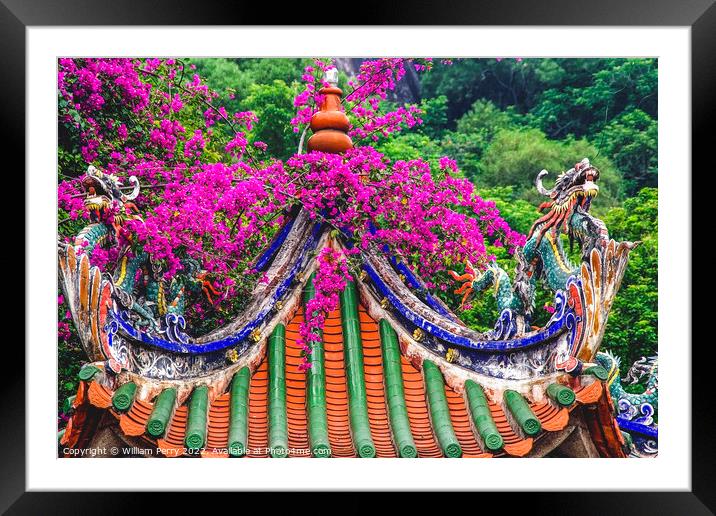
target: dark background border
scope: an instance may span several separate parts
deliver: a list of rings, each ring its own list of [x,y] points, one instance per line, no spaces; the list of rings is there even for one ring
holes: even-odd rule
[[[712,171],[713,126],[716,118],[716,0],[508,0],[494,1],[466,0],[430,3],[423,0],[408,2],[386,1],[290,3],[195,0],[0,0],[0,126],[5,131],[0,147],[17,162],[3,164],[6,175],[25,168],[23,152],[25,135],[25,27],[39,25],[279,25],[290,23],[345,25],[524,25],[691,26],[692,39],[692,169]],[[706,359],[692,362],[692,491],[683,493],[472,493],[467,496],[450,493],[427,493],[430,501],[453,513],[461,510],[457,503],[465,501],[465,511],[478,512],[503,508],[528,513],[596,515],[611,514],[713,514],[716,510],[716,448],[713,394],[709,381],[714,369]],[[25,352],[15,338],[5,338],[0,379],[0,442],[4,445],[0,453],[0,509],[10,514],[139,514],[146,511],[149,494],[105,493],[25,493]],[[387,505],[378,494],[341,493],[325,494],[230,494],[231,500],[218,500],[215,493],[166,493],[157,497],[162,513],[170,513],[175,505],[186,510],[190,501],[198,501],[206,511],[285,511],[289,513],[316,512],[372,513]],[[401,512],[424,507],[428,497],[418,493],[400,494]],[[566,462],[564,475],[590,475],[588,466],[575,467]],[[692,335],[685,328],[683,342],[669,344],[691,347]],[[679,174],[693,185],[692,171],[660,171]],[[6,293],[20,307],[19,290]],[[18,245],[14,246],[14,263],[22,263]],[[24,188],[26,209],[31,209],[30,192]],[[18,229],[17,216],[5,221]],[[15,182],[13,197],[21,199],[17,191],[22,186]],[[700,339],[700,348],[711,343],[712,339]],[[705,235],[684,227],[693,237]],[[698,221],[690,205],[693,224]],[[696,308],[692,300],[683,300]],[[77,478],[79,490],[83,479]]]

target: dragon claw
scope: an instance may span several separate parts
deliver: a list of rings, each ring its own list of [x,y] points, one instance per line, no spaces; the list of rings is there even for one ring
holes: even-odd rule
[[[461,305],[463,305],[466,303],[467,299],[469,296],[473,291],[474,290],[470,287],[466,289],[463,297],[461,301]]]
[[[477,276],[474,266],[466,259],[465,266],[465,273],[461,274],[451,270],[447,272],[454,280],[462,283],[459,288],[453,291],[456,294],[463,294],[461,304],[464,305],[469,295],[473,293],[473,284]]]
[[[455,294],[460,294],[464,292],[468,289],[471,289],[471,282],[464,282],[459,288],[455,290],[454,291]]]

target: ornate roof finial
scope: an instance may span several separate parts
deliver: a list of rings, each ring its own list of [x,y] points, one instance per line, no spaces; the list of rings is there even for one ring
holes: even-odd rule
[[[341,107],[342,90],[337,87],[338,79],[338,72],[336,68],[331,68],[325,71],[324,80],[330,86],[319,89],[319,93],[324,97],[319,111],[312,116],[310,127],[314,134],[308,139],[308,151],[320,151],[330,153],[341,153],[353,147],[352,139],[347,134],[350,124],[348,119]]]
[[[338,83],[338,70],[335,68],[330,68],[325,71],[324,80],[332,87],[337,87]]]

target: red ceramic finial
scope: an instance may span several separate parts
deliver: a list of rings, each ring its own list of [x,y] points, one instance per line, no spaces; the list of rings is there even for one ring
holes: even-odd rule
[[[347,117],[341,109],[341,102],[342,90],[337,87],[338,75],[337,69],[333,68],[326,71],[325,80],[329,83],[329,87],[324,87],[318,91],[323,97],[323,101],[319,111],[311,117],[310,127],[314,134],[308,139],[308,151],[320,151],[330,153],[342,153],[354,146],[347,133],[350,125]]]

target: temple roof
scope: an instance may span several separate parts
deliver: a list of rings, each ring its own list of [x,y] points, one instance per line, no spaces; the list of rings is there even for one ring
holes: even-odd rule
[[[573,413],[583,413],[598,451],[602,456],[623,456],[623,439],[614,420],[612,403],[602,381],[590,375],[578,376],[560,384],[568,396],[530,400],[513,390],[497,393],[475,382],[467,382],[461,392],[448,385],[435,362],[406,356],[388,322],[373,319],[355,297],[343,295],[340,308],[328,316],[323,334],[323,352],[314,359],[320,361],[307,371],[300,371],[299,327],[303,319],[303,307],[299,307],[288,323],[273,330],[265,353],[253,370],[247,364],[238,369],[222,390],[192,391],[175,408],[172,395],[168,411],[162,416],[162,397],[172,389],[170,382],[154,398],[144,398],[128,381],[121,385],[99,364],[85,366],[73,405],[74,412],[60,443],[67,447],[85,446],[103,410],[115,417],[125,436],[139,437],[168,456],[191,454],[192,444],[205,456],[228,457],[231,450],[234,456],[261,457],[271,456],[392,457],[461,457],[526,456],[545,435],[565,430]],[[151,436],[150,421],[163,418],[164,432]],[[499,437],[489,435],[492,427]],[[356,322],[360,332],[352,331]]]
[[[287,222],[254,265],[265,276],[252,291],[243,310],[230,321],[199,337],[187,334],[183,315],[174,313],[148,327],[132,310],[133,292],[124,291],[90,262],[82,247],[83,231],[72,245],[59,247],[60,280],[83,346],[91,362],[80,370],[80,385],[72,403],[73,413],[59,443],[68,448],[87,446],[101,418],[110,413],[125,436],[140,439],[170,456],[200,454],[204,456],[461,457],[524,456],[535,453],[537,441],[577,424],[585,424],[599,455],[624,457],[624,440],[615,421],[604,369],[591,363],[601,341],[609,308],[624,271],[632,244],[607,239],[591,251],[579,268],[555,294],[555,312],[542,328],[531,328],[508,308],[500,313],[493,331],[479,332],[467,327],[442,301],[429,293],[423,281],[386,249],[369,248],[360,253],[362,272],[340,295],[340,308],[329,314],[318,346],[311,348],[309,369],[303,371],[299,332],[316,265],[316,254],[327,246],[343,252],[351,239],[336,238],[326,224],[303,209],[287,214]],[[314,117],[309,149],[341,153],[352,146],[339,105],[340,89],[324,88],[328,102]]]

